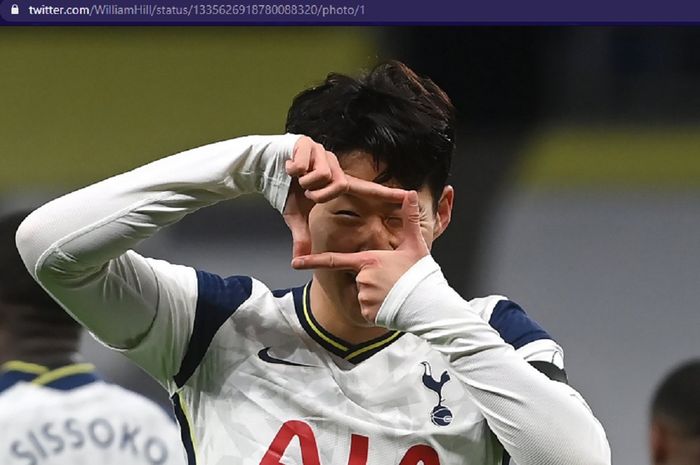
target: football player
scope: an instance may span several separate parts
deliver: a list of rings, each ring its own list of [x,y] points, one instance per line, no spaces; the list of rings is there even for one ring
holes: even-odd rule
[[[594,465],[611,463],[605,432],[580,395],[566,384],[561,347],[515,303],[500,295],[466,301],[450,288],[429,253],[432,243],[448,228],[455,194],[447,182],[454,145],[454,110],[447,96],[431,79],[420,77],[400,62],[381,64],[360,79],[338,74],[296,96],[287,116],[286,135],[242,137],[197,148],[168,157],[56,199],[33,213],[18,230],[17,243],[28,268],[45,289],[104,343],[126,354],[161,382],[172,394],[190,464],[407,465],[500,464],[508,453],[521,465]],[[144,257],[131,250],[137,243],[199,208],[250,193],[261,194],[283,215],[293,237],[293,267],[315,269],[311,283],[275,291],[250,276],[225,277]]]
[[[652,460],[653,465],[700,465],[700,358],[686,362],[677,367],[665,377],[657,389],[652,400],[650,441]]]
[[[82,327],[51,299],[27,272],[15,248],[14,237],[17,228],[27,211],[6,216],[0,219],[0,342],[0,428],[3,432],[0,442],[0,462],[4,465],[79,465],[83,464],[184,465],[185,457],[176,425],[162,409],[150,400],[101,379],[91,364],[83,362],[78,354]]]

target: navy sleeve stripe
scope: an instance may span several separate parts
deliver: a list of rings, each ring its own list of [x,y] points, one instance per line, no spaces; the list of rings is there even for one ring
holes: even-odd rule
[[[501,464],[502,465],[510,465],[510,457],[507,451],[506,452],[504,448]]]
[[[561,369],[552,363],[547,362],[543,361],[531,361],[530,364],[536,369],[547,376],[549,379],[567,384],[568,384],[568,378],[565,370]]]
[[[183,386],[192,375],[204,357],[215,334],[224,323],[252,294],[252,281],[251,277],[237,276],[223,278],[218,275],[197,270],[198,290],[198,296],[192,333],[178,373],[173,378],[178,387]]]
[[[505,300],[501,300],[495,306],[488,324],[497,330],[505,342],[517,349],[533,341],[544,339],[552,339],[550,335],[535,321],[527,316],[524,310],[517,304],[511,301]]]

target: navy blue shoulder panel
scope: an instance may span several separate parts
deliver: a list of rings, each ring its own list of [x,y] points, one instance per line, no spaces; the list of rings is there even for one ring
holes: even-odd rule
[[[173,378],[178,387],[183,386],[192,375],[204,357],[213,338],[218,330],[224,323],[252,294],[252,278],[244,276],[235,276],[223,278],[215,274],[197,270],[198,296],[193,327],[188,346],[178,372]]]
[[[88,373],[78,373],[58,378],[44,385],[48,387],[60,390],[70,390],[101,380],[95,373],[90,372]]]
[[[276,298],[280,298],[284,296],[293,290],[295,288],[288,288],[284,289],[272,290],[272,295]]]
[[[531,342],[542,339],[552,339],[550,335],[535,321],[529,317],[519,305],[511,301],[505,300],[501,300],[495,306],[489,322],[492,327],[497,330],[505,342],[517,349]]]
[[[0,393],[9,388],[13,386],[17,383],[21,381],[30,382],[38,376],[36,373],[32,373],[10,370],[6,372],[0,372]]]

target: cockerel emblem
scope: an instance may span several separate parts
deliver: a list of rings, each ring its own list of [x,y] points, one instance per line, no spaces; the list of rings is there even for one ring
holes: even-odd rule
[[[442,396],[442,390],[444,385],[451,379],[449,373],[445,370],[441,375],[439,380],[434,379],[432,375],[432,369],[430,365],[427,361],[420,362],[424,368],[424,373],[422,377],[422,382],[426,388],[436,393],[438,397],[438,402],[431,412],[431,419],[432,423],[438,426],[446,426],[450,424],[452,420],[452,412],[445,406],[441,404],[445,400]]]

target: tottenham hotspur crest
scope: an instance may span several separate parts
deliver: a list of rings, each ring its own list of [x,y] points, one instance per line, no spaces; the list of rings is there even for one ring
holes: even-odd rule
[[[438,404],[432,409],[431,416],[432,423],[438,426],[446,426],[450,424],[453,418],[452,413],[446,406],[442,405],[443,400],[442,395],[442,388],[450,379],[450,374],[445,370],[440,377],[439,381],[434,379],[432,376],[432,370],[430,364],[426,361],[421,362],[424,368],[424,373],[422,377],[422,381],[426,388],[436,393],[438,397]]]

